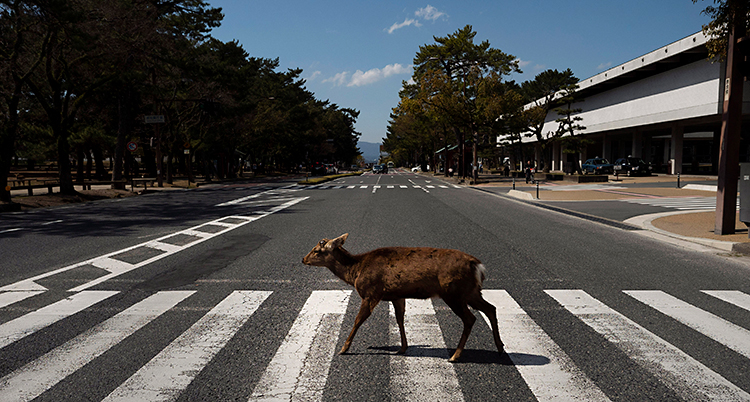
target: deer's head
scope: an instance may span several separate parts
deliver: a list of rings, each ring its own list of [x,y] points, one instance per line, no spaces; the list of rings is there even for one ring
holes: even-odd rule
[[[321,240],[303,259],[302,261],[305,265],[318,266],[328,266],[333,263],[334,259],[333,254],[332,256],[333,251],[342,246],[348,237],[348,232],[332,240],[326,239]]]

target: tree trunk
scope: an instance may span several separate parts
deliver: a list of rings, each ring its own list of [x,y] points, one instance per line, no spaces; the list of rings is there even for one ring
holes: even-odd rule
[[[73,180],[71,171],[70,154],[70,147],[67,136],[67,133],[63,126],[58,122],[52,126],[53,132],[58,139],[58,161],[59,171],[60,193],[66,195],[73,195],[77,194],[74,188]]]
[[[93,146],[92,151],[95,167],[95,177],[97,180],[101,180],[105,178],[107,174],[104,166],[103,157],[103,153],[100,145],[97,144]]]
[[[76,157],[77,161],[76,172],[76,178],[75,182],[81,184],[84,180],[84,152],[80,146],[76,148]]]
[[[131,104],[131,94],[132,88],[127,84],[118,98],[118,128],[117,139],[114,154],[114,163],[112,169],[112,188],[125,190],[125,183],[123,182],[124,156],[126,146],[126,142],[130,139],[132,130],[133,122]]]

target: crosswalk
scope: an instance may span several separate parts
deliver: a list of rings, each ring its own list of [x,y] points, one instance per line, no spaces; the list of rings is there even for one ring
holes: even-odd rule
[[[32,360],[3,374],[0,380],[0,401],[30,401],[66,381],[78,371],[103,357],[106,352],[199,295],[199,290],[160,291],[142,296],[112,316],[86,327],[86,315],[113,308],[108,304],[123,294],[116,291],[85,290],[69,294],[64,298],[0,324],[0,358],[4,359],[13,345],[62,320],[78,319],[81,332]],[[206,311],[151,358],[110,389],[102,401],[175,401],[199,376],[238,333],[255,330],[245,325],[260,308],[275,309],[283,297],[272,298],[276,290],[234,290]],[[243,399],[251,401],[322,401],[330,375],[335,359],[356,359],[356,356],[337,356],[335,352],[348,331],[347,314],[354,314],[358,300],[351,290],[317,290],[308,292],[305,302],[276,350],[266,352],[273,356]],[[538,297],[549,297],[564,311],[591,329],[683,400],[750,401],[747,384],[735,384],[698,360],[649,330],[641,323],[579,289],[546,289]],[[563,400],[608,401],[612,398],[600,382],[605,380],[592,377],[571,358],[566,350],[505,289],[484,289],[483,294],[497,309],[500,328],[508,358],[537,401]],[[393,401],[458,401],[476,399],[460,380],[461,366],[447,362],[454,345],[446,345],[435,302],[428,300],[407,300],[405,325],[410,347],[404,355],[388,354],[386,371],[391,381],[383,385]],[[702,306],[693,305],[661,290],[623,290],[622,295],[654,311],[666,320],[673,320],[686,329],[707,337],[744,359],[750,359],[750,330]],[[747,323],[750,312],[750,295],[737,290],[700,290],[695,293],[743,314],[742,323]],[[8,291],[0,294],[0,312],[43,295],[41,291]],[[387,336],[390,345],[399,345],[400,339],[393,309],[390,305]],[[481,337],[483,332],[475,330],[471,337]]]
[[[457,185],[431,184],[408,184],[410,185],[398,184],[391,185],[379,184],[321,184],[307,187],[303,187],[303,189],[335,190],[352,190],[375,189],[391,189],[395,190],[400,189],[461,189],[462,187]]]
[[[714,210],[716,207],[716,197],[669,197],[665,198],[651,198],[623,199],[618,201],[635,204],[659,207],[681,210]],[[739,210],[739,198],[737,201],[737,207]]]

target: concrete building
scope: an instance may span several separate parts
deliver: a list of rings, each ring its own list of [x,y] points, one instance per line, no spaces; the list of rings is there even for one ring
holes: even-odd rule
[[[631,155],[653,164],[655,171],[668,173],[717,174],[725,69],[724,63],[707,61],[706,37],[701,33],[697,33],[580,81],[578,93],[584,101],[572,105],[573,108],[580,108],[585,138],[591,141],[579,155],[563,153],[559,141],[552,146],[552,171],[568,171],[577,156],[581,161],[599,156],[611,160]],[[747,124],[743,124],[740,162],[749,161],[750,145]],[[558,124],[554,120],[559,117],[554,111],[547,114],[544,133],[557,130]],[[743,113],[750,114],[750,85],[745,82]],[[536,145],[537,166],[541,160],[541,146]],[[536,143],[536,138],[524,138],[523,143]]]

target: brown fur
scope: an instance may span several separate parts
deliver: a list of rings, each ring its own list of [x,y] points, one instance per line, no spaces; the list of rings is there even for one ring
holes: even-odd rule
[[[301,260],[304,264],[329,268],[336,276],[354,287],[363,300],[353,328],[340,353],[347,351],[358,328],[369,316],[376,305],[382,300],[393,302],[401,337],[401,347],[398,353],[403,353],[408,349],[403,323],[406,298],[424,299],[435,297],[441,297],[464,322],[464,330],[456,350],[450,360],[455,361],[459,358],[476,318],[467,307],[470,306],[483,312],[490,320],[497,349],[502,353],[503,345],[500,339],[495,308],[481,297],[481,290],[484,272],[480,261],[472,256],[457,250],[420,247],[391,247],[381,248],[353,256],[342,247],[349,234],[345,234],[333,240],[323,239]]]

